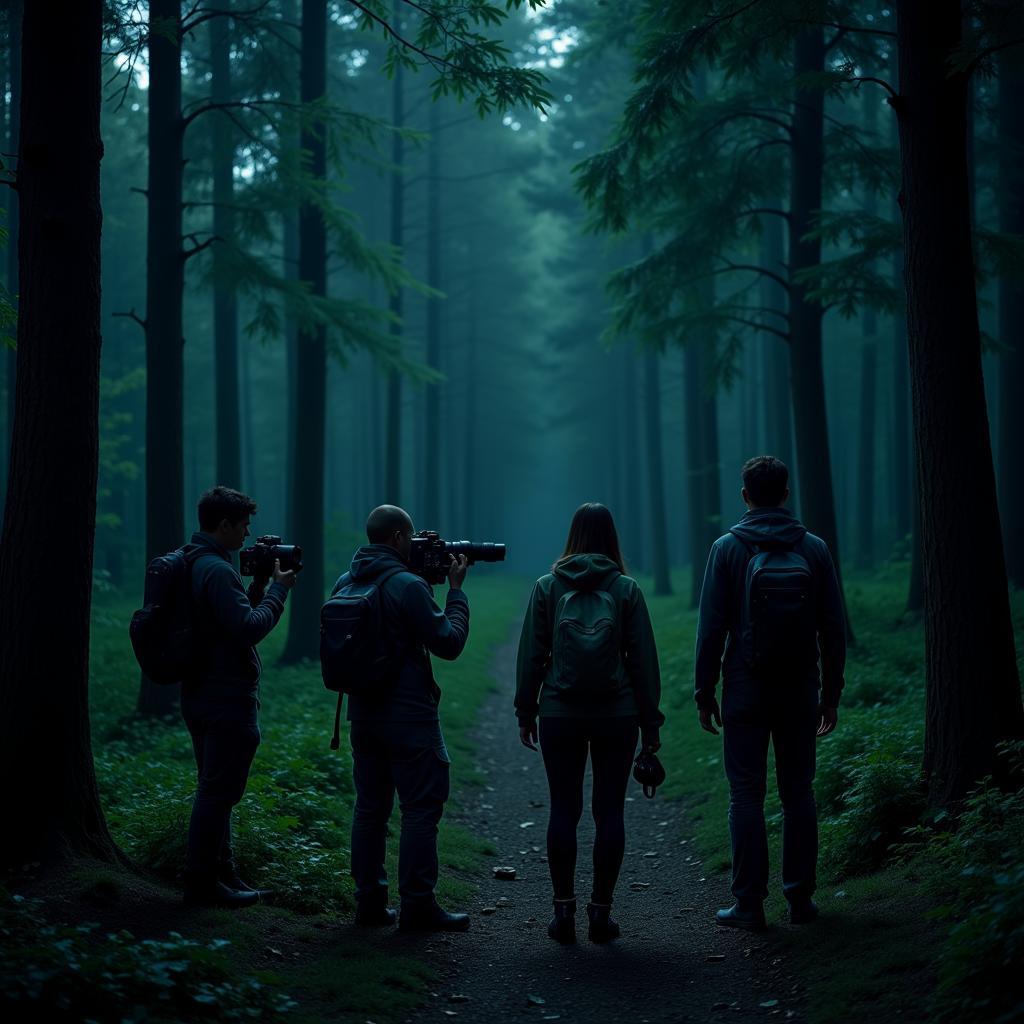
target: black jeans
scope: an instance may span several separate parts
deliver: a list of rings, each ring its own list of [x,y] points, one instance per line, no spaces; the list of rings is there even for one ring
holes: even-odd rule
[[[432,905],[438,877],[437,837],[439,824],[449,792],[450,761],[438,722],[377,723],[368,721],[352,721],[350,737],[353,754],[356,800],[352,828],[352,875],[356,883],[356,900],[374,902],[387,900],[388,878],[385,866],[386,832],[397,791],[401,812],[401,833],[399,847],[399,891],[403,908]]]
[[[818,835],[813,785],[816,763],[816,734],[818,698],[817,680],[771,681],[746,677],[723,684],[724,759],[730,790],[729,819],[732,850],[732,892],[742,908],[758,907],[768,894],[768,849],[764,810],[767,782],[767,759],[769,740],[774,746],[778,789],[783,809],[783,892],[790,902],[809,899],[815,890]]]
[[[260,741],[258,718],[258,702],[255,697],[213,698],[183,693],[181,705],[184,719],[190,733],[197,767],[198,781],[188,832],[186,864],[186,875],[190,884],[205,885],[214,881],[220,871],[234,871],[230,821],[232,810],[244,794],[250,768]]]
[[[639,733],[636,717],[602,718],[541,717],[539,727],[539,738],[549,785],[551,805],[547,837],[547,852],[555,899],[563,900],[575,897],[575,874],[577,855],[577,828],[583,812],[583,783],[589,751],[593,769],[592,809],[596,830],[593,858],[594,869],[592,902],[610,905],[623,858],[625,845],[624,802]]]

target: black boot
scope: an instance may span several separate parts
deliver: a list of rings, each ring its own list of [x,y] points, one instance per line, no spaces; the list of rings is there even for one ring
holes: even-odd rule
[[[443,910],[435,901],[424,905],[403,905],[399,921],[399,931],[434,932],[449,931],[458,932],[469,930],[471,917],[465,913],[451,913]]]
[[[791,902],[789,909],[791,923],[799,925],[810,923],[817,919],[819,915],[819,909],[815,902],[809,898],[804,900]]]
[[[589,922],[588,936],[591,942],[598,943],[605,943],[619,937],[620,931],[619,924],[610,918],[610,905],[605,905],[590,903],[587,907]]]
[[[387,906],[387,889],[380,893],[357,900],[354,922],[357,927],[382,927],[394,925],[397,921],[398,916],[395,910]]]
[[[554,900],[554,915],[548,927],[548,935],[556,941],[563,944],[570,944],[576,942],[575,917],[577,907],[576,898],[566,900]]]
[[[255,891],[244,892],[233,890],[217,880],[210,882],[186,881],[183,904],[190,907],[216,907],[228,909],[241,909],[259,903],[259,893]]]

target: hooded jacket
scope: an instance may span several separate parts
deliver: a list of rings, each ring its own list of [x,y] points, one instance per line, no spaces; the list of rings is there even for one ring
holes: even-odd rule
[[[540,578],[534,586],[521,633],[517,662],[516,714],[521,724],[532,722],[539,715],[543,717],[615,717],[636,716],[643,727],[659,727],[665,720],[660,711],[660,672],[654,635],[644,597],[636,581],[620,572],[612,560],[601,554],[577,554],[560,561],[552,572]],[[586,701],[574,700],[552,688],[552,640],[555,610],[561,597],[570,589],[598,588],[608,591],[616,601],[623,646],[619,685],[605,699]]]
[[[191,563],[193,610],[202,645],[199,668],[194,678],[186,682],[186,689],[210,697],[256,696],[261,673],[261,662],[256,647],[271,631],[280,619],[289,589],[280,583],[271,583],[264,596],[252,588],[247,592],[227,550],[207,534],[196,532],[183,550]]]
[[[787,508],[750,509],[729,532],[714,542],[709,556],[700,597],[695,666],[695,701],[703,708],[715,700],[715,689],[721,673],[724,686],[752,677],[744,648],[746,569],[754,546],[764,544],[789,546],[807,561],[814,578],[814,597],[817,621],[817,642],[804,651],[794,652],[797,671],[804,670],[809,678],[819,679],[824,705],[837,707],[843,687],[846,650],[845,618],[834,564],[825,542],[811,533]]]
[[[394,684],[380,697],[350,694],[348,701],[348,720],[356,721],[397,722],[437,721],[441,692],[433,676],[430,654],[454,661],[463,650],[469,634],[469,606],[467,597],[461,589],[449,589],[444,611],[435,603],[429,583],[409,569],[396,550],[386,545],[370,544],[359,548],[354,554],[349,570],[337,580],[332,595],[351,581],[367,584],[389,572],[380,589],[381,609],[387,643],[405,650]]]

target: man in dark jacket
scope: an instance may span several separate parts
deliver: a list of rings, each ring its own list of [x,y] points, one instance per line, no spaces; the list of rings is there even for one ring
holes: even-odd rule
[[[229,554],[243,546],[256,505],[250,497],[220,485],[203,494],[198,504],[199,528],[184,549],[191,571],[193,612],[202,651],[195,674],[182,685],[181,710],[190,733],[198,771],[198,784],[188,832],[185,902],[190,905],[238,908],[256,903],[260,894],[239,878],[233,861],[230,820],[233,807],[241,800],[260,737],[258,717],[261,662],[255,646],[277,625],[296,575],[275,565],[272,582],[255,579],[247,592]]]
[[[408,568],[414,530],[411,518],[401,509],[387,504],[372,511],[365,526],[369,543],[355,551],[349,571],[336,582],[335,592],[350,582],[367,583],[380,579],[381,613],[388,646],[401,654],[392,685],[378,696],[350,695],[348,708],[356,794],[352,831],[352,872],[356,885],[356,924],[367,926],[394,924],[397,914],[388,905],[388,878],[385,868],[385,835],[397,791],[402,815],[399,855],[400,929],[417,931],[463,931],[471,924],[467,914],[446,912],[438,905],[433,893],[438,879],[437,830],[449,792],[449,756],[441,733],[438,710],[441,692],[433,676],[430,654],[452,661],[463,651],[469,633],[469,605],[462,588],[467,566],[465,556],[452,560],[445,610],[434,602],[430,585]]]
[[[769,739],[774,745],[778,787],[783,809],[783,888],[793,923],[807,923],[818,915],[813,899],[817,854],[817,819],[812,785],[815,772],[815,739],[835,729],[846,655],[845,615],[834,565],[825,542],[813,535],[783,506],[789,497],[788,470],[780,460],[762,455],[744,464],[742,497],[748,510],[739,523],[713,544],[703,581],[696,643],[695,694],[702,729],[717,735],[713,722],[723,727],[725,768],[730,786],[729,820],[732,849],[732,890],[737,904],[717,913],[719,924],[756,930],[766,927],[762,904],[768,893],[768,850],[764,814]],[[786,614],[772,625],[786,651],[785,664],[767,669],[757,666],[753,636],[759,611],[751,611],[748,569],[759,552],[789,552],[790,568],[809,576],[807,628],[788,633]],[[723,678],[723,706],[720,711],[715,692],[720,672]]]

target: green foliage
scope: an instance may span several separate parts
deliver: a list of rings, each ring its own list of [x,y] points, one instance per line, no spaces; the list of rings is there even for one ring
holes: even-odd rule
[[[171,932],[166,939],[137,941],[129,932],[102,935],[94,924],[71,926],[48,923],[39,913],[39,905],[5,894],[0,911],[0,1006],[17,1020],[124,1022],[166,1022],[184,1020],[266,1021],[279,1019],[296,1005],[285,993],[252,976],[240,976],[224,955],[223,939],[203,944]]]
[[[510,10],[521,8],[525,0],[505,0],[503,6],[484,0],[426,0],[422,3],[407,3],[407,7],[419,16],[415,31],[409,35],[401,25],[393,25],[391,4],[385,0],[348,0],[361,12],[361,27],[372,30],[379,27],[391,41],[383,69],[390,78],[400,66],[415,70],[427,65],[436,74],[432,86],[433,99],[449,95],[461,101],[471,96],[481,118],[492,111],[503,112],[515,106],[529,106],[543,112],[553,99],[544,88],[545,76],[536,69],[511,67],[508,62],[509,50],[479,30],[500,28]],[[526,0],[532,10],[543,7],[546,0]]]

